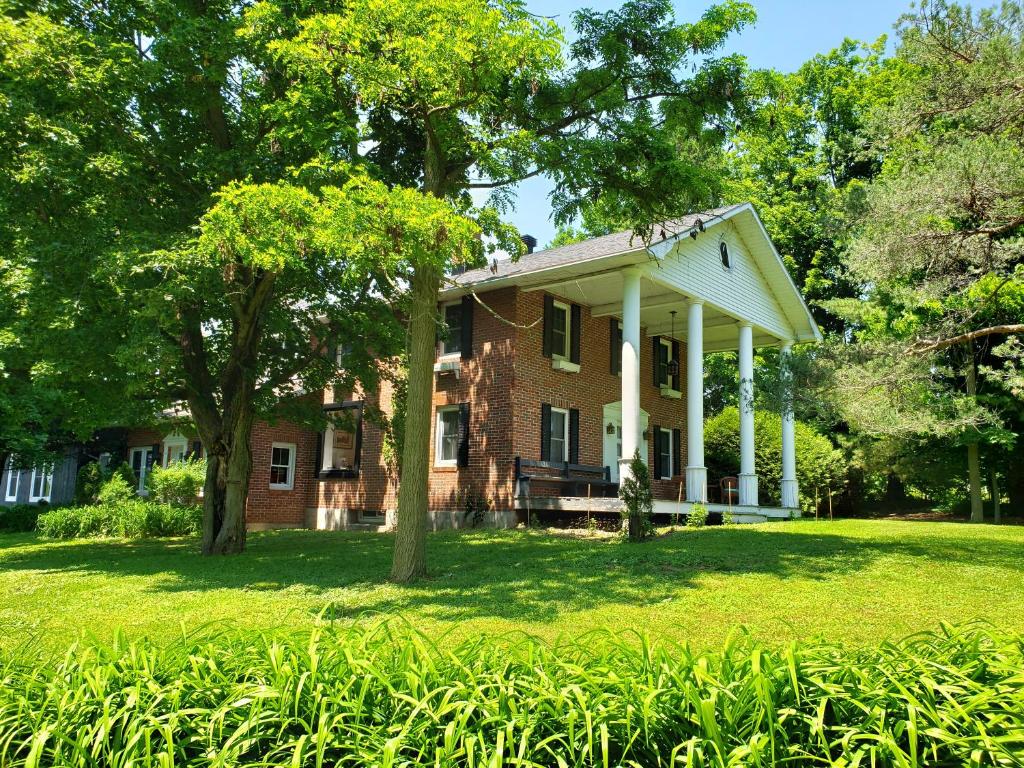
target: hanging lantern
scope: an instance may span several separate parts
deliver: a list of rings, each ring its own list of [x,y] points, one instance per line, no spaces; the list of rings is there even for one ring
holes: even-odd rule
[[[673,358],[667,365],[667,372],[671,380],[674,380],[679,374],[680,368],[679,361]],[[671,337],[675,340],[674,321],[676,313],[676,310],[670,310],[671,322]]]

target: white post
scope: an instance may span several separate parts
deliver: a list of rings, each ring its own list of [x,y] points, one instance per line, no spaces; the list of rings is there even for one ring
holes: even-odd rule
[[[707,502],[707,472],[704,463],[703,358],[703,302],[696,299],[690,299],[688,309],[687,350],[687,457],[686,480],[687,502]]]
[[[322,450],[322,454],[321,471],[328,472],[333,468],[334,427],[332,422],[328,420],[324,434]]]
[[[758,506],[758,481],[755,468],[754,420],[753,397],[753,353],[752,324],[743,321],[739,330],[739,363],[740,457],[740,469],[738,493],[738,504],[745,506]]]
[[[619,472],[620,482],[631,475],[629,466],[640,443],[640,290],[640,270],[633,268],[623,270],[623,326],[621,362],[622,456],[620,460]]]
[[[799,493],[796,472],[795,443],[795,427],[792,400],[792,374],[789,367],[792,347],[792,342],[787,342],[781,347],[780,367],[785,390],[782,417],[782,464],[781,503],[784,508],[795,509],[799,507]]]

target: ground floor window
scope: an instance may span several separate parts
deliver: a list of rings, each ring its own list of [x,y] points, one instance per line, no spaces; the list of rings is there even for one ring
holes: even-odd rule
[[[556,462],[563,462],[568,460],[568,451],[569,439],[568,435],[569,419],[569,411],[552,407],[551,414],[550,460]]]
[[[15,468],[13,463],[13,459],[9,457],[6,463],[4,483],[5,501],[11,502],[17,501],[20,479],[20,470]]]
[[[341,477],[357,477],[359,472],[362,437],[362,401],[346,401],[325,406],[330,424],[323,434],[320,450],[320,462],[319,471],[322,476]]]
[[[49,502],[51,494],[54,468],[52,464],[33,469],[31,478],[29,502],[35,502],[42,501]]]
[[[435,465],[440,466],[457,466],[460,435],[460,413],[458,405],[438,408],[435,435]]]
[[[673,446],[672,431],[669,429],[659,429],[657,444],[659,455],[658,468],[660,479],[671,479],[672,477],[674,463],[673,456]]]
[[[272,444],[270,475],[270,488],[280,490],[289,490],[293,489],[296,448],[294,444],[276,442]]]

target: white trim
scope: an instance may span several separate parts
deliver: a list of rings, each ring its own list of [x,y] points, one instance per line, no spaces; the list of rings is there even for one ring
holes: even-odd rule
[[[4,484],[4,489],[5,501],[10,502],[17,502],[18,494],[20,487],[20,481],[21,469],[14,469],[13,458],[9,456],[6,465]],[[11,491],[11,481],[13,477],[14,483],[14,490],[12,495]]]
[[[297,448],[294,443],[273,442],[271,447],[270,462],[271,473],[274,467],[278,467],[287,466],[288,478],[286,483],[279,483],[269,482],[269,488],[276,490],[292,490],[294,486],[296,455]],[[288,465],[275,464],[273,454],[274,449],[284,449],[289,451]]]
[[[139,475],[136,488],[136,494],[143,496],[148,495],[145,485],[145,481],[148,474],[147,458],[153,448],[150,446],[138,446],[129,448],[129,466],[134,470],[134,457],[137,452],[142,456],[140,464]]]
[[[667,480],[671,480],[674,476],[673,472],[675,455],[674,457],[673,432],[671,428],[658,427],[663,436],[667,434],[668,456],[667,475],[664,474],[665,470],[664,462],[662,468],[662,475],[656,479]],[[655,443],[657,447],[657,440]]]
[[[553,299],[553,308],[552,321],[554,324],[554,311],[562,310],[565,314],[564,347],[564,352],[560,353],[555,351],[554,346],[554,328],[551,329],[552,337],[552,359],[569,361],[571,353],[572,335],[572,313],[570,305],[557,299]]]
[[[33,468],[31,477],[29,493],[29,503],[35,503],[41,501],[49,502],[52,494],[52,488],[54,469],[54,464],[45,465],[41,468]],[[37,476],[43,480],[43,484],[40,488],[41,492],[45,487],[46,493],[36,494],[36,482]]]
[[[455,413],[457,417],[461,409],[457,403],[456,405],[440,406],[436,408],[435,423],[434,456],[434,467],[456,467],[458,464],[458,447],[456,447],[455,456],[451,459],[441,459],[442,451],[442,440],[445,436],[441,428],[443,422],[442,416],[447,413]],[[458,436],[459,425],[457,420],[456,425],[456,436]]]
[[[169,452],[172,447],[181,447],[182,451],[181,460],[184,461],[188,453],[189,444],[187,438],[179,433],[173,433],[164,438],[163,443],[163,457],[162,466],[166,467],[170,465],[170,457]]]
[[[438,353],[438,361],[453,360],[461,360],[463,352],[461,349],[462,336],[462,324],[465,320],[464,315],[460,320],[458,332],[458,342],[460,349],[455,351],[446,349],[447,343],[444,338],[439,338]],[[442,317],[447,327],[447,311],[449,307],[455,306],[459,306],[461,311],[461,299],[447,302],[442,305]]]
[[[563,449],[562,455],[557,458],[552,454],[548,459],[553,462],[564,462],[568,461],[570,448],[569,443],[569,431],[570,413],[568,409],[553,407],[550,409],[552,417],[556,413],[561,414],[563,418],[563,425],[562,434],[559,439],[562,441]],[[552,427],[551,432],[551,436],[553,439],[555,435]]]

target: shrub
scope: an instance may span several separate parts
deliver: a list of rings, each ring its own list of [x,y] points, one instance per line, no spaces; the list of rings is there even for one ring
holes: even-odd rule
[[[708,517],[708,509],[704,504],[694,503],[690,509],[686,521],[686,526],[692,528],[702,528],[707,525]]]
[[[137,538],[192,535],[198,533],[201,527],[202,511],[197,506],[182,507],[136,498],[95,505],[56,508],[41,515],[38,520],[39,531],[45,536],[58,539],[104,537]]]
[[[639,541],[653,532],[652,516],[653,512],[653,498],[649,470],[641,458],[638,448],[630,462],[630,473],[620,484],[619,494],[623,504],[621,514],[628,522],[628,534],[631,541]]]
[[[20,504],[6,507],[0,506],[0,532],[29,532],[35,530],[39,515],[48,508],[44,503],[39,504]]]
[[[451,649],[396,626],[357,626],[350,629],[326,628],[307,634],[256,635],[234,631],[184,639],[166,647],[120,640],[112,647],[80,646],[45,663],[25,651],[0,654],[0,765],[326,765],[764,766],[781,765],[1017,765],[1022,743],[1024,700],[1020,697],[1024,642],[977,627],[948,630],[874,648],[852,650],[830,644],[798,644],[778,649],[761,647],[740,636],[715,653],[666,644],[627,644],[609,634],[551,646],[529,638],[479,638]]]
[[[801,495],[801,506],[806,511],[813,511],[814,489],[830,487],[836,492],[844,485],[848,472],[847,462],[842,452],[835,448],[829,440],[807,424],[798,421],[795,425],[796,469]],[[759,494],[762,504],[781,504],[781,417],[775,413],[755,410],[755,465],[759,480]],[[711,474],[721,476],[738,475],[740,462],[739,425],[739,410],[735,407],[729,407],[707,421],[705,428],[706,464]]]
[[[128,501],[136,498],[136,486],[126,480],[121,472],[116,472],[104,482],[97,495],[97,502],[100,504],[117,504]]]
[[[156,499],[163,503],[181,506],[194,505],[200,491],[205,483],[206,469],[206,460],[199,459],[175,462],[168,467],[154,466],[147,479],[147,486]]]

